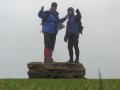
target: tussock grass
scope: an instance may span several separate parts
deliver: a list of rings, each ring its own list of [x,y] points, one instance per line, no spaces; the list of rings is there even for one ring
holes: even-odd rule
[[[120,90],[120,80],[118,79],[119,80],[115,79],[100,79],[102,80],[96,79],[1,79],[0,82],[0,90]],[[101,87],[102,85],[102,89]]]

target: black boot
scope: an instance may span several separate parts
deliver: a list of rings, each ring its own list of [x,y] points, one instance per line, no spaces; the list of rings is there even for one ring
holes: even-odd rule
[[[75,52],[76,56],[75,63],[79,63],[79,51],[78,44],[75,48]]]
[[[68,47],[69,52],[69,56],[70,58],[68,62],[73,63],[73,51],[72,47]]]
[[[72,63],[73,63],[73,59],[69,59],[69,62]]]
[[[79,59],[75,59],[75,62],[73,63],[79,63]]]

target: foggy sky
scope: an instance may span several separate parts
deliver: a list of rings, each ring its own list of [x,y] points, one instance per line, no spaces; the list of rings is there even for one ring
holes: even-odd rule
[[[72,6],[75,10],[78,8],[80,9],[82,16],[82,21],[84,28],[83,35],[81,35],[79,39],[80,55],[80,62],[85,66],[86,70],[86,77],[89,78],[98,78],[98,69],[100,69],[102,74],[103,79],[104,78],[120,78],[120,71],[119,73],[120,65],[120,39],[120,24],[120,1],[118,0],[66,0],[68,1],[62,0],[56,0],[57,4],[58,2],[58,7],[57,11],[59,12],[59,16],[62,18],[63,17],[67,14],[67,8]],[[43,56],[44,45],[43,40],[43,34],[39,32],[41,31],[41,25],[40,27],[41,20],[37,17],[38,12],[43,4],[45,8],[46,11],[50,8],[50,4],[54,1],[52,0],[0,0],[0,78],[28,78],[27,71],[28,71],[27,64],[27,63],[32,62],[38,61],[43,62],[44,57]],[[58,32],[56,44],[54,54],[54,60],[57,61],[65,62],[69,59],[67,45],[64,41],[65,29],[62,30]],[[63,24],[66,25],[66,22]]]

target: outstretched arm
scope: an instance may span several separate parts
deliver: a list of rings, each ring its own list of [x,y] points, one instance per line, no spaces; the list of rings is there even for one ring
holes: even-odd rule
[[[76,11],[77,15],[76,16],[76,21],[79,22],[80,21],[82,17],[80,12],[78,8]]]
[[[40,11],[38,13],[38,17],[43,18],[45,15],[44,10],[44,6],[42,6]]]
[[[65,21],[67,21],[65,20],[69,17],[68,16],[67,14],[64,18],[59,19],[59,22],[62,23]]]

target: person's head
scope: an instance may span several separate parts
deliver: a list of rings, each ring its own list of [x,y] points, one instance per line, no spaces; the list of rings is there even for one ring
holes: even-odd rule
[[[55,2],[54,1],[51,5],[51,11],[56,11],[57,7],[57,3]]]
[[[68,11],[68,15],[73,15],[74,13],[74,8],[70,7],[66,10]]]

